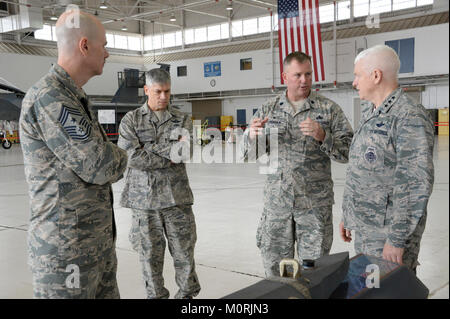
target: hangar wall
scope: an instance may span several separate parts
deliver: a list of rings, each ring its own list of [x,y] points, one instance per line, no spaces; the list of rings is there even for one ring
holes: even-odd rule
[[[269,50],[253,51],[170,62],[174,94],[271,87],[272,83],[271,51]],[[415,37],[415,73],[401,74],[400,77],[405,77],[442,74],[449,74],[449,24],[441,24],[427,27],[371,35],[365,36],[369,47],[386,41],[411,37]],[[26,90],[41,77],[56,60],[56,58],[39,56],[4,53],[0,53],[0,76],[21,88]],[[129,67],[148,70],[154,65],[124,64],[107,62],[102,76],[95,77],[86,86],[87,94],[104,95],[114,94],[117,88],[117,72]],[[363,37],[338,40],[338,82],[352,81],[353,61],[356,55],[356,46],[360,46],[364,41]],[[334,82],[334,50],[333,41],[325,41],[323,45],[326,75],[326,83]],[[203,76],[203,62],[221,61],[222,73],[221,77],[215,77],[216,85],[211,88],[210,79]],[[252,70],[239,71],[240,58],[252,58],[253,66]],[[278,49],[275,48],[274,56],[275,86],[280,86],[278,58]],[[187,66],[187,77],[176,77],[177,66]],[[25,75],[17,70],[27,70]]]
[[[174,94],[260,88],[267,88],[272,86],[272,56],[271,49],[253,51],[170,62]],[[387,41],[415,37],[414,73],[401,74],[399,77],[425,76],[449,73],[449,24],[441,24],[420,28],[369,35],[365,37],[350,38],[338,40],[338,82],[353,81],[353,64],[357,48],[365,45],[366,40],[369,47]],[[47,72],[51,64],[56,62],[56,58],[31,55],[0,53],[0,76],[19,87],[25,91],[34,83]],[[130,64],[107,62],[102,75],[92,78],[85,87],[86,92],[91,95],[113,95],[117,89],[117,73],[125,68],[136,68],[142,70],[147,70],[155,66],[150,64]],[[246,109],[247,123],[253,114],[253,109],[259,107],[268,97],[226,98],[222,102],[222,115],[232,115],[236,124],[236,109]],[[422,103],[428,108],[449,107],[448,85],[428,85],[422,95]],[[352,108],[353,98],[358,95],[352,90],[320,91],[320,93],[339,103],[350,120],[352,120]],[[334,41],[325,41],[323,45],[326,75],[326,83],[334,82]],[[204,77],[203,70],[203,63],[221,61],[221,76],[213,77]],[[273,54],[275,81],[274,86],[280,86],[278,59],[278,47]],[[252,58],[252,70],[240,71],[240,62],[241,58]],[[176,101],[184,112],[192,112],[192,103],[184,101]],[[177,77],[177,66],[187,66],[187,76]],[[211,78],[216,80],[215,86],[210,85]]]
[[[271,61],[272,55],[269,48],[268,50],[252,51],[185,60],[171,62],[171,74],[173,82],[173,93],[178,94],[182,93],[205,92],[255,88],[264,88],[272,86],[272,70]],[[406,77],[443,74],[449,74],[449,63],[448,59],[449,47],[449,24],[441,24],[420,28],[369,35],[365,37],[347,38],[338,40],[338,82],[353,81],[353,63],[358,47],[365,47],[365,38],[369,47],[388,41],[415,37],[414,73],[401,74],[400,77]],[[332,83],[335,78],[334,41],[324,41],[323,48],[325,71],[325,83]],[[221,76],[215,78],[216,84],[213,88],[210,84],[212,77],[204,77],[203,70],[203,63],[221,61]],[[280,81],[278,57],[278,48],[275,48],[274,56],[275,86],[280,86]],[[241,58],[252,58],[253,66],[252,70],[239,71]],[[177,77],[177,66],[187,66],[187,76]],[[149,69],[156,65],[146,64],[144,68]]]
[[[173,84],[173,94],[185,93],[206,92],[271,87],[272,81],[271,53],[269,49],[264,51],[254,51],[171,62],[171,73]],[[449,73],[449,63],[448,59],[449,47],[449,24],[443,24],[427,27],[370,35],[366,36],[368,48],[377,44],[384,44],[385,41],[415,37],[414,73],[400,74],[400,78],[407,77],[436,75]],[[353,82],[353,62],[356,55],[356,49],[365,43],[364,37],[358,37],[338,40],[338,82]],[[267,97],[244,97],[224,99],[222,106],[222,115],[232,116],[236,125],[236,115],[238,109],[245,109],[248,123],[253,113],[253,109],[260,107]],[[448,85],[427,85],[421,95],[421,102],[428,109],[449,107]],[[353,123],[353,98],[358,96],[356,91],[351,90],[323,91],[319,92],[338,103],[342,108],[351,123]],[[325,41],[323,47],[325,60],[326,82],[334,82],[334,45],[332,41]],[[214,77],[216,84],[213,88],[210,84],[211,77],[203,77],[203,62],[221,61],[222,73],[220,77]],[[240,71],[240,62],[241,58],[252,58],[253,66],[252,70]],[[275,63],[275,87],[280,85],[279,77],[278,48],[275,48],[274,59]],[[187,77],[177,77],[177,66],[187,66]],[[146,69],[150,69],[156,65],[146,65]]]
[[[26,91],[43,76],[47,73],[53,63],[57,61],[56,57],[52,57],[31,55],[4,53],[0,53],[0,76],[25,91]],[[118,87],[117,72],[121,71],[125,68],[134,68],[142,70],[144,65],[136,64],[127,64],[106,62],[102,75],[94,77],[83,87],[87,94],[92,95],[114,95]]]

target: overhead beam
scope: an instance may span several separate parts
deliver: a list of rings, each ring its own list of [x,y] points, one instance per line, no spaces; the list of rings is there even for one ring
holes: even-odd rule
[[[128,15],[132,15],[131,14],[136,8],[140,3],[140,0],[137,0],[133,7],[132,7],[128,13]]]
[[[277,8],[277,5],[263,1],[259,0],[248,0],[254,3],[257,3],[267,7],[268,6],[273,8]]]
[[[210,3],[215,2],[217,1],[213,0],[203,0],[201,1],[195,2],[173,7],[160,10],[156,10],[147,12],[145,12],[127,17],[123,18],[126,20],[155,16],[171,12],[185,9]],[[104,21],[103,24],[111,23],[116,21],[118,20],[107,20],[109,21]]]
[[[185,11],[199,14],[204,15],[206,15],[219,18],[223,19],[228,20],[228,18],[227,16],[223,16],[215,14],[205,12],[196,10],[188,9],[182,9]]]
[[[146,0],[141,0],[141,2],[143,2],[153,6],[157,6],[160,5],[158,6],[170,7],[170,5],[168,5],[165,3],[160,2],[156,1]]]
[[[261,4],[258,2],[251,3],[246,1],[238,0],[232,0],[232,2],[237,3],[248,6],[264,10],[269,10],[273,11],[273,5],[271,4]],[[276,6],[275,7],[276,9]]]
[[[183,29],[182,28],[181,26],[176,24],[171,24],[162,22],[154,21],[156,20],[151,20],[139,19],[139,21],[141,21],[149,23],[153,22],[154,23],[159,25],[163,25],[173,27],[175,27],[179,29]]]

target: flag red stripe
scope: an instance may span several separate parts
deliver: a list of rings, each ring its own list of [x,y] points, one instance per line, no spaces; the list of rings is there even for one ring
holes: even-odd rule
[[[296,24],[297,32],[297,38],[299,51],[302,51],[303,47],[302,49],[301,41],[300,28],[300,18],[298,17],[296,17],[296,22],[297,26]]]
[[[296,28],[295,23],[295,18],[291,18],[289,19],[291,22],[291,44],[292,52],[296,51],[295,50],[295,45],[294,30],[295,26]]]
[[[309,54],[308,36],[307,29],[306,17],[305,6],[305,1],[307,0],[302,0],[302,10],[301,14],[303,15],[303,26],[304,34],[303,32],[304,37],[305,47],[305,52],[308,56]]]
[[[285,48],[284,57],[288,55],[289,54],[288,45],[288,36],[287,23],[287,19],[285,19],[283,20],[284,24],[284,36]]]
[[[281,32],[280,21],[279,22],[278,30],[279,48],[279,54],[280,72],[280,76],[281,84],[284,84],[282,73],[283,73],[283,57],[282,40],[282,36]]]
[[[316,20],[318,38],[319,52],[321,71],[321,80],[323,81],[325,80],[324,71],[323,53],[322,48],[322,42],[321,33],[320,22],[319,9],[319,5],[318,0],[315,0],[316,7],[315,9],[316,13],[316,17],[317,21]]]
[[[319,74],[318,73],[317,65],[316,46],[315,38],[314,33],[314,24],[313,17],[312,12],[313,14],[312,7],[312,0],[309,0],[309,7],[308,12],[310,24],[312,47],[312,53],[314,69],[314,73],[315,81],[318,81]]]

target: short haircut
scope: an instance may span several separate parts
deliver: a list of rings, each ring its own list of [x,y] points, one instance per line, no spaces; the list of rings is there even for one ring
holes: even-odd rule
[[[293,52],[286,56],[283,62],[283,66],[285,69],[288,65],[289,66],[292,61],[292,60],[296,60],[299,63],[303,63],[307,61],[309,61],[311,64],[311,57],[308,55],[302,52],[298,51],[294,52]]]
[[[58,52],[63,52],[70,53],[78,47],[78,42],[82,37],[86,37],[89,41],[95,41],[99,35],[99,31],[98,26],[93,16],[85,12],[81,11],[70,10],[63,13],[64,17],[59,20],[56,25],[56,32]],[[75,27],[65,21],[71,18],[77,14],[79,18],[79,27]]]
[[[155,68],[150,70],[145,73],[146,79],[146,86],[150,86],[154,84],[171,84],[171,80],[170,75],[168,72],[164,70],[159,68]]]
[[[364,68],[366,72],[370,74],[374,69],[380,69],[383,73],[392,78],[397,78],[400,67],[400,60],[396,52],[390,47],[386,45],[377,45],[363,51],[359,53],[355,59],[355,64],[360,61],[364,59]]]

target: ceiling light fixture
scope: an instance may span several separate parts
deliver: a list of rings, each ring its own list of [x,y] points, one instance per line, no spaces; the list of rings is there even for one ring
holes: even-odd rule
[[[233,8],[231,4],[228,4],[226,8],[227,11],[229,11],[233,10]]]
[[[171,23],[172,22],[175,22],[176,20],[176,18],[174,14],[172,14],[170,18]]]
[[[108,7],[105,2],[106,1],[102,1],[99,7],[101,9],[107,9]]]

